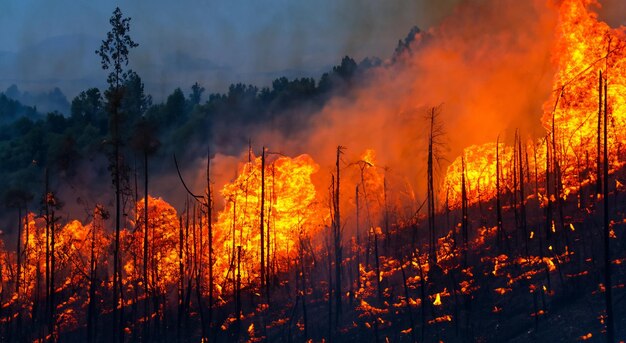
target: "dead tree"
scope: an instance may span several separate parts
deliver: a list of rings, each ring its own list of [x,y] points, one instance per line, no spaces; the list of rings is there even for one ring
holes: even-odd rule
[[[355,190],[356,212],[356,254],[357,274],[356,278],[357,284],[357,290],[361,288],[361,276],[360,271],[361,259],[360,261],[361,255],[360,228],[360,218],[359,195],[359,185],[357,185]]]
[[[438,120],[439,112],[438,108],[432,107],[428,117],[430,126],[429,130],[428,147],[427,185],[428,220],[429,236],[429,255],[432,262],[437,264],[437,241],[435,217],[435,200],[434,177],[434,164],[439,161],[440,150],[443,143],[441,140],[445,133],[441,124]]]
[[[596,170],[596,197],[602,193],[602,180],[601,145],[602,120],[603,94],[603,79],[602,72],[600,69],[599,73],[598,98],[598,107],[597,130],[597,141]]]
[[[97,280],[97,263],[96,246],[98,223],[99,223],[108,218],[108,214],[101,205],[96,205],[94,212],[92,230],[91,234],[90,261],[89,296],[88,310],[87,327],[87,341],[92,342],[96,341],[96,307],[97,301],[95,300],[98,281]]]
[[[502,212],[500,190],[500,170],[499,147],[499,137],[498,135],[496,146],[496,205],[497,227],[497,244],[501,249],[503,241],[504,234],[503,229]]]
[[[55,323],[55,310],[56,306],[55,293],[56,293],[55,286],[55,270],[56,264],[55,241],[56,232],[55,231],[56,222],[55,213],[55,207],[57,206],[57,202],[53,193],[49,191],[46,195],[46,203],[47,211],[50,215],[50,217],[46,219],[49,230],[48,232],[50,236],[49,241],[49,250],[48,248],[49,255],[48,260],[50,264],[49,268],[48,313],[48,334],[53,337],[57,337],[54,329]]]
[[[340,156],[344,147],[338,145],[336,152],[336,183],[334,189],[333,199],[334,205],[333,228],[335,260],[335,284],[336,288],[335,293],[336,316],[335,320],[337,325],[338,325],[342,310],[341,297],[342,293],[341,288],[341,275],[342,253],[341,221],[340,212]]]
[[[262,292],[266,282],[270,280],[266,280],[265,261],[265,254],[264,250],[265,248],[264,239],[265,235],[264,230],[264,220],[265,198],[265,154],[266,150],[264,146],[262,150],[261,167],[261,188],[260,211],[260,272],[260,287]],[[269,303],[269,287],[266,294],[266,298]]]
[[[209,274],[209,306],[208,321],[209,329],[212,324],[213,316],[213,303],[214,281],[213,258],[213,241],[212,218],[213,199],[212,196],[210,180],[210,150],[207,153],[207,168],[206,172],[207,184],[207,192],[206,196],[207,210],[208,243],[208,252]],[[204,329],[204,324],[203,329],[204,338],[208,338]],[[198,275],[197,279],[199,284],[200,275]],[[196,288],[200,288],[198,284]]]
[[[430,118],[430,130],[428,148],[428,172],[427,170],[428,186],[427,194],[428,202],[428,216],[429,238],[429,255],[433,263],[437,263],[437,258],[436,254],[437,250],[436,246],[435,223],[434,193],[433,168],[433,134],[435,114],[435,109],[432,107]]]
[[[546,223],[546,245],[551,240],[552,236],[552,201],[550,191],[550,179],[551,173],[550,166],[551,168],[550,157],[550,145],[548,142],[548,136],[545,140],[546,148],[546,165],[545,176],[546,174],[545,196],[547,201],[545,213]]]
[[[462,156],[462,173],[461,178],[462,182],[461,187],[461,199],[462,221],[461,225],[463,241],[463,265],[464,269],[467,268],[467,261],[468,239],[469,241],[468,232],[468,203],[466,186],[465,173],[465,158],[466,157]]]
[[[23,264],[27,265],[28,261],[22,261],[23,254],[25,256],[28,240],[28,231],[26,234],[26,239],[23,239],[23,232],[24,226],[28,230],[27,218],[27,205],[30,200],[32,200],[32,195],[26,191],[18,189],[12,189],[7,192],[5,199],[8,206],[17,209],[18,218],[17,225],[16,255],[15,291],[19,304],[21,292],[21,280],[23,276],[22,269]],[[22,311],[18,309],[17,316],[17,327],[16,329],[19,341],[22,339]],[[22,217],[25,212],[26,217]],[[24,249],[22,249],[22,245],[24,245]]]
[[[178,292],[178,302],[177,325],[177,341],[180,342],[182,335],[182,326],[184,307],[184,294],[185,280],[184,269],[183,256],[184,238],[183,219],[182,214],[179,218],[179,230],[178,259],[179,269]]]
[[[607,101],[608,95],[607,90],[608,82],[606,78],[604,81],[604,106],[603,159],[603,219],[604,227],[604,254],[605,280],[605,293],[607,333],[607,342],[614,342],[614,317],[612,297],[612,275],[611,268],[610,245],[610,230],[608,198],[609,194],[608,186],[609,176],[607,127],[608,129],[608,105]]]
[[[522,229],[522,233],[524,236],[524,240],[526,256],[529,256],[528,243],[529,235],[528,237],[527,222],[526,211],[524,182],[523,153],[521,139],[521,135],[517,135],[518,140],[519,172],[519,181],[520,203],[520,225]]]

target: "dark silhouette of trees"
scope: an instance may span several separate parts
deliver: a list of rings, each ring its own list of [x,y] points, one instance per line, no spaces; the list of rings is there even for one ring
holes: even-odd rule
[[[201,98],[205,90],[205,88],[201,86],[196,82],[191,88],[192,91],[189,96],[189,100],[192,107],[200,104]]]
[[[131,49],[138,46],[129,35],[131,18],[125,18],[118,6],[110,19],[111,28],[102,44],[96,53],[101,59],[101,67],[105,70],[110,70],[107,80],[109,87],[105,93],[110,119],[110,127],[111,139],[114,151],[110,157],[113,182],[115,189],[115,205],[116,209],[115,220],[115,235],[113,285],[113,314],[115,325],[116,340],[123,341],[123,312],[118,311],[118,302],[123,310],[123,299],[120,304],[122,282],[121,269],[122,265],[120,251],[121,206],[123,169],[123,162],[121,149],[122,143],[121,129],[124,125],[123,99],[126,88],[125,84],[135,74],[127,68],[129,60],[128,56]]]

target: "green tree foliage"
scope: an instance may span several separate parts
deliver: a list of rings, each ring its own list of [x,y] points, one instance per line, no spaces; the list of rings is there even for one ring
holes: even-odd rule
[[[117,9],[110,21],[115,24],[97,53],[107,64],[109,88],[103,91],[97,88],[85,89],[72,100],[68,117],[56,112],[42,115],[35,108],[26,106],[0,93],[0,160],[0,189],[8,189],[10,184],[37,193],[41,184],[32,180],[40,180],[46,167],[71,177],[84,159],[93,159],[104,154],[112,158],[113,118],[111,112],[113,104],[118,104],[119,140],[123,153],[142,153],[147,149],[155,166],[170,159],[172,151],[190,157],[206,153],[206,144],[211,141],[227,152],[236,152],[248,142],[247,132],[251,132],[257,126],[270,123],[287,134],[296,134],[306,127],[306,116],[321,108],[331,95],[344,94],[362,71],[380,64],[375,60],[365,60],[358,65],[352,58],[346,56],[317,82],[312,78],[276,78],[269,87],[260,88],[240,83],[231,85],[225,93],[205,94],[205,88],[196,82],[187,91],[177,88],[162,101],[154,104],[151,96],[145,93],[143,81],[138,74],[127,68],[129,48],[137,46],[128,36],[129,18],[124,18]],[[119,44],[119,53],[114,52],[116,35],[127,44],[126,49]]]

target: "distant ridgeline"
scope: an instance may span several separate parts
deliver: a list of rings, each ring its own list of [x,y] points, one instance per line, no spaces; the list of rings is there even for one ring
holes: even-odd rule
[[[9,96],[5,93],[0,93],[0,125],[10,124],[17,120],[23,117],[27,118],[31,120],[38,120],[44,117],[39,113],[35,107],[28,106],[24,105],[19,101],[15,100],[13,97]]]
[[[14,84],[7,88],[4,94],[11,99],[16,100],[25,105],[35,107],[38,111],[43,113],[54,112],[59,112],[64,114],[68,114],[70,109],[70,105],[64,93],[57,87],[48,92],[30,92],[26,91],[22,92],[19,90],[18,86]]]

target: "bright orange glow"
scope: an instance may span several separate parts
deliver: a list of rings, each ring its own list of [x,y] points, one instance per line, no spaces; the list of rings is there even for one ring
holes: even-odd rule
[[[266,161],[265,170],[264,231],[266,245],[269,237],[269,253],[266,246],[264,253],[270,256],[269,266],[275,270],[287,268],[292,258],[296,257],[299,238],[314,234],[321,227],[328,215],[328,211],[322,211],[316,201],[316,190],[311,181],[311,175],[318,171],[319,166],[307,155],[301,155],[295,158],[281,157]],[[225,186],[222,192],[226,202],[214,226],[214,236],[216,260],[216,282],[221,283],[227,279],[232,279],[236,273],[237,247],[241,245],[241,278],[248,283],[260,277],[260,225],[259,221],[261,208],[261,157],[255,157],[251,162],[243,165],[237,178]]]
[[[433,305],[437,306],[441,306],[442,305],[441,298],[439,293],[437,293],[435,297],[435,300],[433,301]]]
[[[622,28],[612,29],[606,23],[597,20],[597,14],[587,10],[588,6],[597,4],[596,0],[566,0],[561,2],[559,9],[559,20],[556,31],[556,43],[553,53],[553,62],[557,68],[552,95],[544,104],[542,122],[547,136],[536,141],[530,140],[522,144],[522,149],[528,152],[527,170],[534,172],[536,166],[541,180],[545,178],[546,155],[546,144],[549,145],[551,156],[556,150],[563,184],[563,188],[557,196],[565,198],[581,186],[595,181],[597,148],[599,73],[603,72],[603,79],[607,84],[607,104],[609,121],[608,136],[609,164],[612,171],[624,164],[619,153],[626,142],[626,99],[622,96],[626,91],[626,34]],[[490,143],[479,146],[472,146],[464,149],[466,186],[469,205],[494,198],[496,181],[495,144]],[[460,207],[461,185],[461,157],[457,157],[448,168],[443,188],[449,188],[454,195],[453,207]],[[512,188],[512,166],[513,148],[500,144],[501,192]],[[537,189],[539,197],[545,189]]]

